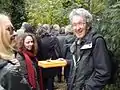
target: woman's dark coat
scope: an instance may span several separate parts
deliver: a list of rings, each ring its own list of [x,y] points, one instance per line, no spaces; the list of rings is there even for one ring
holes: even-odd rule
[[[16,67],[16,66],[11,63],[11,62],[0,59],[0,90],[32,90],[27,81],[24,77],[24,76],[21,75],[20,69]]]

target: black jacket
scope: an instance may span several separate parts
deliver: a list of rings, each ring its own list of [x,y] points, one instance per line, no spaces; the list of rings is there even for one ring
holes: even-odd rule
[[[74,41],[75,40],[75,36],[71,34],[67,34],[65,37],[64,48],[64,57],[63,58],[67,59],[71,59],[72,56],[70,51],[70,47]]]
[[[46,60],[51,58],[53,60],[58,58],[61,57],[61,53],[58,39],[57,38],[57,37],[49,35],[47,35],[45,36],[41,38],[40,37],[38,44],[39,42],[38,46],[39,45],[38,47],[39,51],[38,49],[38,54],[37,58],[39,58],[39,60]]]
[[[0,59],[0,90],[31,90],[31,89],[28,84],[27,80],[23,77],[19,71],[19,70],[16,66],[12,64],[8,61],[7,61]]]
[[[92,31],[90,31],[81,41],[78,39],[77,38],[71,47],[71,51],[73,55],[73,60],[71,68],[70,77],[68,83],[68,90],[102,90],[102,88],[106,85],[108,80],[109,80],[111,72],[111,68],[110,61],[107,49],[105,43],[104,39],[102,38],[97,38],[95,43],[93,40],[95,40],[94,36],[96,33]]]
[[[38,50],[39,48],[38,53],[37,57],[40,59],[38,60],[46,60],[51,58],[53,60],[57,59],[62,56],[61,53],[59,45],[59,41],[58,41],[57,37],[49,35],[45,35],[44,37],[40,38],[39,43]],[[54,67],[52,68],[42,68],[43,78],[51,78],[52,77],[53,78],[56,74],[57,76],[58,70],[58,68]]]
[[[65,47],[64,49],[65,37],[67,36],[63,35],[59,35],[57,36],[59,43],[59,45],[61,53],[61,58],[64,58],[64,51]]]

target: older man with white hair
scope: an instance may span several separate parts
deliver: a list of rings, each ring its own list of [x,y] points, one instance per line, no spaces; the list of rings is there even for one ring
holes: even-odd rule
[[[72,26],[73,31],[76,37],[76,38],[71,47],[70,48],[72,55],[72,61],[73,63],[71,65],[70,76],[68,82],[68,90],[102,90],[102,89],[107,83],[110,78],[111,72],[111,68],[110,61],[107,48],[105,42],[104,38],[96,32],[92,30],[92,21],[93,19],[91,14],[90,13],[90,12],[83,8],[76,8],[78,9],[73,9],[69,16],[70,21]]]

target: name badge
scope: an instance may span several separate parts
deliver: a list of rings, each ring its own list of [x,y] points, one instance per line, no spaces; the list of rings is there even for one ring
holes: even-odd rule
[[[92,42],[89,43],[84,45],[79,49],[87,49],[92,48]]]

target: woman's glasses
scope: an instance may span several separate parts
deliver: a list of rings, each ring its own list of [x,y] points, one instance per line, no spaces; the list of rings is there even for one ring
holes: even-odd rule
[[[10,35],[12,35],[15,30],[15,28],[11,26],[9,26],[5,29],[10,32]]]

